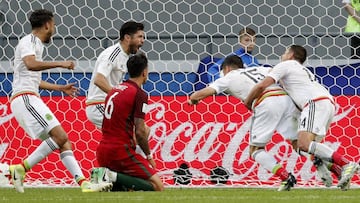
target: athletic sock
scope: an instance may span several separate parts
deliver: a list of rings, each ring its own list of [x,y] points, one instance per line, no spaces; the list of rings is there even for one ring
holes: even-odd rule
[[[65,166],[69,171],[75,179],[80,186],[81,184],[85,179],[80,167],[74,156],[73,151],[69,150],[67,150],[62,152],[61,151],[60,157],[62,161]]]
[[[47,138],[36,148],[34,152],[30,154],[26,160],[24,160],[23,165],[26,171],[30,170],[32,167],[38,163],[55,150],[58,149],[59,149],[59,147],[52,138]]]
[[[114,189],[112,190],[133,191],[154,191],[154,188],[152,184],[146,180],[140,178],[134,177],[120,173],[117,173],[117,176],[116,181],[114,185]]]
[[[342,167],[350,162],[348,161],[350,160],[348,160],[343,156],[337,152],[335,152],[333,153],[331,159],[332,157],[333,162],[341,167]]]
[[[308,153],[311,154],[312,154],[319,158],[323,160],[330,161],[332,160],[332,157],[331,157],[334,152],[335,151],[326,145],[321,143],[320,143],[312,141],[309,146],[309,150]]]
[[[278,164],[275,158],[267,153],[264,149],[259,149],[261,150],[257,150],[252,154],[252,158],[264,168],[267,170],[280,177],[281,180],[286,180],[288,177],[288,173],[282,166]]]

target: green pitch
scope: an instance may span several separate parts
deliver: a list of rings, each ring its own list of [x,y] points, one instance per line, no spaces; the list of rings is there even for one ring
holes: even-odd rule
[[[163,192],[119,192],[97,193],[82,193],[80,189],[72,188],[60,189],[62,188],[52,188],[48,189],[40,188],[25,188],[25,193],[21,194],[10,188],[0,188],[0,202],[23,203],[30,203],[28,202],[40,203],[47,202],[45,203],[66,202],[68,203],[99,202],[105,203],[110,202],[144,202],[167,203],[176,202],[183,203],[187,202],[202,203],[220,202],[221,203],[239,202],[254,203],[266,203],[270,202],[279,203],[325,203],[336,202],[340,203],[344,202],[347,203],[360,202],[360,189],[353,189],[346,191],[342,191],[335,189],[296,189],[286,192],[277,192],[276,189],[245,189],[241,188],[187,189],[167,189]]]

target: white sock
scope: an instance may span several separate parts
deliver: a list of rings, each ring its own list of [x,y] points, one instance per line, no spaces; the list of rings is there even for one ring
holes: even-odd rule
[[[63,151],[60,155],[62,161],[65,166],[69,171],[75,179],[77,181],[80,179],[78,178],[83,179],[84,177],[84,176],[78,163],[73,154],[73,151],[69,150],[65,151]]]
[[[312,141],[309,146],[309,150],[308,153],[312,154],[323,160],[331,160],[334,152],[335,151],[326,145],[321,143],[319,143]]]
[[[273,172],[273,169],[277,166],[277,162],[275,158],[267,153],[265,150],[261,149],[256,151],[252,154],[252,158],[263,167],[270,172]]]
[[[34,152],[30,154],[26,160],[24,162],[25,166],[27,169],[31,169],[32,167],[38,163],[55,150],[60,148],[59,147],[59,146],[54,142],[52,138],[47,138],[36,148]]]
[[[107,170],[107,174],[109,178],[109,181],[112,182],[116,182],[117,178],[117,173],[108,169]]]

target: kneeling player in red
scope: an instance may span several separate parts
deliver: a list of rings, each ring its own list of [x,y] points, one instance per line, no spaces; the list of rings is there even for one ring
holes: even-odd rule
[[[148,138],[150,131],[144,121],[146,108],[148,100],[146,93],[141,89],[141,85],[145,83],[148,77],[148,62],[146,56],[138,54],[129,58],[127,65],[130,79],[114,87],[106,97],[104,117],[102,128],[103,135],[97,150],[97,159],[101,168],[95,168],[92,172],[92,181],[97,182],[107,181],[114,183],[114,190],[129,190],[160,191],[164,189],[163,184],[160,178],[156,173],[154,169],[156,165],[150,154],[150,150],[148,142]],[[146,156],[146,158],[135,152],[136,144],[138,144]]]

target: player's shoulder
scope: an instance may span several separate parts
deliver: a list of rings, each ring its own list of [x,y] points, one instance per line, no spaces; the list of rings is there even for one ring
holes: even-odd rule
[[[119,45],[117,44],[113,44],[115,45],[112,45],[108,47],[104,50],[103,50],[99,56],[100,58],[104,58],[109,59],[116,58],[117,55],[122,51]]]
[[[35,37],[31,34],[29,34],[25,36],[20,39],[19,42],[20,45],[25,44],[35,43],[36,42]]]

